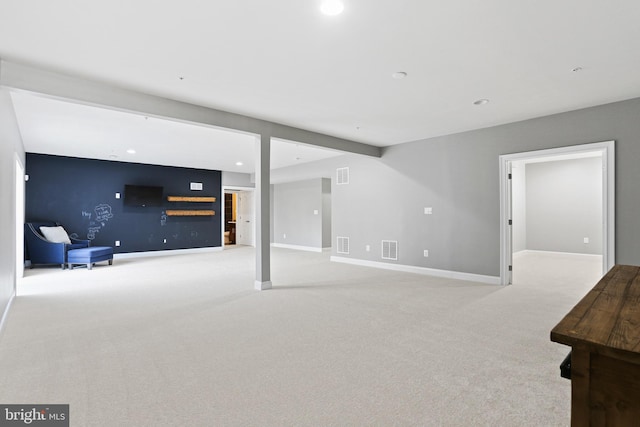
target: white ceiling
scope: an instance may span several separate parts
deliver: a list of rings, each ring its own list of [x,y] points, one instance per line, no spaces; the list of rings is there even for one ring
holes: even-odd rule
[[[233,112],[374,145],[383,146],[496,125],[640,96],[640,3],[636,0],[542,0],[527,2],[507,0],[461,0],[439,1],[417,0],[345,0],[345,13],[331,18],[318,13],[318,0],[265,0],[156,2],[150,0],[94,2],[67,0],[0,0],[0,57],[159,96]],[[67,119],[64,127],[46,123],[46,102],[16,99],[16,110],[27,148],[51,137],[50,144],[60,144],[66,138],[87,150],[121,150],[112,137],[118,137],[118,128],[141,132],[142,125],[157,124],[155,119],[115,117],[109,113],[72,113],[95,122],[82,125],[79,120]],[[179,150],[190,152],[187,161],[205,150],[210,141],[232,140],[239,146],[246,144],[245,137],[208,129],[193,130],[193,136],[179,142]],[[177,132],[181,124],[165,123],[151,133],[139,133],[136,141],[151,137],[144,147],[178,158],[180,153],[170,151],[166,133]],[[57,141],[47,132],[26,128],[56,126]],[[401,70],[409,75],[400,81],[390,75]],[[113,131],[106,140],[96,129]],[[483,97],[491,101],[485,105],[472,104]],[[108,120],[124,120],[121,128]],[[227,153],[235,162],[238,154]]]
[[[12,98],[25,148],[28,152],[117,161],[165,165],[248,173],[253,173],[255,169],[254,157],[256,136],[223,129],[173,121],[62,101],[20,92],[12,92]],[[271,168],[275,169],[344,154],[337,151],[274,139],[271,148]],[[132,148],[136,153],[129,153]]]

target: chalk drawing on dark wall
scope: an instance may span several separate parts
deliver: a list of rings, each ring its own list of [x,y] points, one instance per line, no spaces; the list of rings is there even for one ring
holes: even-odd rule
[[[82,211],[82,216],[89,218],[89,226],[87,230],[87,240],[94,240],[97,234],[106,224],[114,215],[112,212],[112,208],[109,204],[101,203],[94,207],[95,216],[93,221],[92,218],[93,214],[90,212]]]
[[[90,227],[92,226],[88,227],[87,239],[90,240],[94,240],[97,232],[99,232],[101,228],[102,227],[98,226]]]
[[[161,213],[160,220],[160,225],[162,226],[166,226],[167,218],[167,216],[165,212],[164,211]]]
[[[106,204],[100,204],[95,207],[94,210],[96,213],[96,221],[100,221],[104,225],[103,221],[107,221],[114,216],[112,213],[112,209],[110,205]]]

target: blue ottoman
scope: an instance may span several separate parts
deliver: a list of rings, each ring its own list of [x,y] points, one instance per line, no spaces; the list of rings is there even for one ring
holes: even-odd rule
[[[93,265],[97,262],[104,261],[108,261],[109,265],[112,265],[113,261],[113,247],[108,247],[97,246],[95,247],[91,247],[69,250],[67,253],[67,264],[70,270],[74,264],[86,264],[88,269],[91,270]]]

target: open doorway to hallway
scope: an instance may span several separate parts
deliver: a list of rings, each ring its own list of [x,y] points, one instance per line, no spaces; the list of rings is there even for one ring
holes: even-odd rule
[[[592,271],[595,264],[595,274],[590,275],[591,283],[595,283],[602,276],[603,230],[602,216],[603,208],[602,183],[602,152],[594,151],[580,154],[549,158],[539,157],[512,162],[512,282],[519,285],[526,277],[539,276],[551,279],[576,274],[567,269],[564,273],[562,266],[578,263],[584,267],[575,271]]]
[[[501,193],[501,280],[503,284],[517,283],[518,269],[525,260],[528,265],[541,257],[528,256],[537,253],[567,255],[584,258],[584,262],[599,263],[597,279],[612,267],[615,259],[614,248],[615,231],[614,226],[614,142],[605,142],[500,156]],[[531,271],[537,268],[528,267]]]

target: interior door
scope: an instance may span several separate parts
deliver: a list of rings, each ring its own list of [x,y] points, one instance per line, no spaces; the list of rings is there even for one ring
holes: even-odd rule
[[[242,191],[238,193],[237,233],[236,238],[237,244],[243,245],[254,246],[255,242],[254,238],[255,222],[254,195],[252,191]]]

